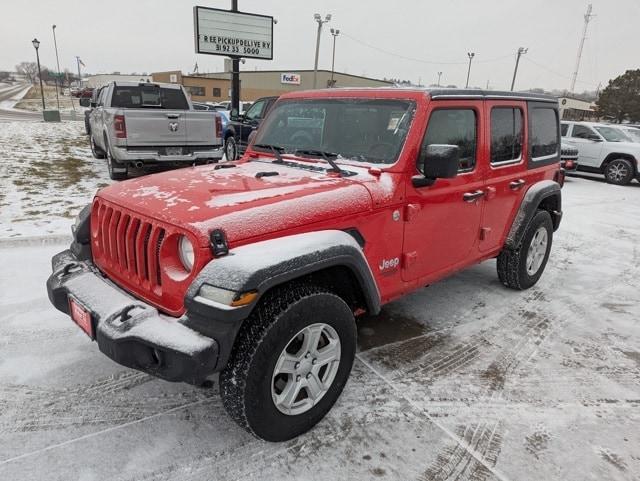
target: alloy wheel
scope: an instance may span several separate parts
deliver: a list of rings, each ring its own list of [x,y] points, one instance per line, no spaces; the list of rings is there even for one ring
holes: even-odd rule
[[[526,265],[527,272],[529,276],[534,276],[540,268],[546,254],[548,243],[548,234],[546,229],[544,226],[540,226],[536,231],[531,241],[527,252]]]

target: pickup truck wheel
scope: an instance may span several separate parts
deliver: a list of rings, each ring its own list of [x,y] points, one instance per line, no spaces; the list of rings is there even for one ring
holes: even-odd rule
[[[630,183],[633,178],[634,171],[631,162],[625,159],[615,159],[608,163],[604,170],[604,174],[607,181],[609,183],[617,185],[626,185]]]
[[[351,371],[356,349],[356,333],[354,317],[348,305],[339,297],[318,287],[306,285],[299,285],[285,289],[277,289],[267,294],[242,326],[235,343],[230,360],[220,376],[220,390],[223,404],[229,414],[241,427],[261,439],[277,442],[291,439],[309,430],[323,418],[339,397]]]
[[[518,290],[523,290],[532,287],[540,278],[545,268],[549,255],[552,243],[553,227],[551,216],[547,211],[539,210],[527,226],[521,245],[516,250],[506,249],[501,252],[497,259],[497,270],[500,281],[507,287]]]
[[[225,141],[224,146],[224,150],[225,156],[227,161],[231,161],[236,160],[238,156],[238,152],[236,140],[233,136],[229,136]]]
[[[94,158],[98,159],[102,159],[106,156],[105,155],[104,151],[97,146],[91,134],[89,134],[90,144],[92,154]]]
[[[107,142],[106,147],[106,156],[108,168],[109,175],[112,180],[122,180],[127,179],[128,173],[126,164],[120,163],[114,160],[112,156],[111,150]],[[125,169],[124,172],[114,172],[114,168]]]

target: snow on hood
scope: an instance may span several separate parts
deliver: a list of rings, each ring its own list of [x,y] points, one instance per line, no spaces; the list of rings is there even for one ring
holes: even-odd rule
[[[275,164],[269,161],[239,162],[235,168],[219,168],[215,165],[187,168],[136,178],[115,184],[101,190],[98,196],[142,214],[189,230],[198,236],[203,247],[209,244],[209,231],[217,228],[224,230],[230,242],[301,226],[317,221],[364,212],[373,208],[371,195],[361,182],[372,177],[363,169],[354,169],[362,173],[352,177],[340,177],[333,173],[316,172]],[[255,177],[258,172],[278,173],[278,175]]]

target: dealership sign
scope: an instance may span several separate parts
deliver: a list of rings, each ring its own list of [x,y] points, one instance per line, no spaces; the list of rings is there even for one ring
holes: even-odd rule
[[[194,22],[195,44],[196,53],[237,57],[273,60],[273,17],[268,16],[235,12],[198,6],[194,6]]]
[[[293,73],[282,73],[281,76],[281,84],[301,85],[301,79],[300,75]]]

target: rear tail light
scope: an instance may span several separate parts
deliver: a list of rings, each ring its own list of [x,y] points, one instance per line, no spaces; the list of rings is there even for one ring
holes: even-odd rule
[[[221,139],[223,133],[222,122],[220,114],[216,114],[215,117],[215,134],[217,138]]]
[[[126,124],[124,115],[114,115],[114,127],[116,138],[126,138],[127,136],[126,128]]]

